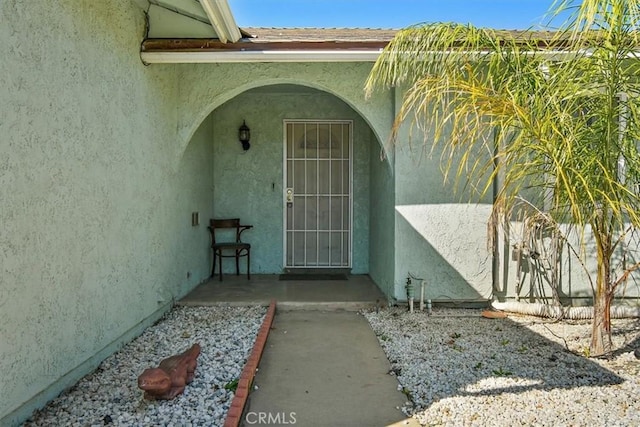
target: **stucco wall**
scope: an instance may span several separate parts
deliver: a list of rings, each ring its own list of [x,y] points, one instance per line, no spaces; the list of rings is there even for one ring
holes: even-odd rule
[[[371,173],[370,220],[370,248],[369,275],[383,292],[390,298],[395,296],[394,276],[395,270],[394,264],[395,258],[395,211],[394,177],[391,169],[385,160],[381,159],[381,149],[374,145],[375,137],[371,134],[372,144],[370,166]]]
[[[394,115],[393,99],[390,91],[376,93],[371,99],[365,99],[364,84],[373,63],[264,63],[246,64],[190,64],[180,65],[180,86],[179,97],[181,108],[178,112],[179,139],[186,145],[194,131],[209,113],[222,104],[247,90],[273,84],[295,84],[315,88],[336,96],[360,114],[372,129],[379,141],[387,142]]]
[[[575,305],[591,305],[597,273],[597,264],[595,242],[589,226],[584,232],[584,236],[580,236],[577,229],[564,225],[560,227],[567,240],[561,244],[556,255],[553,250],[551,233],[538,233],[526,228],[522,221],[513,221],[510,225],[508,233],[501,236],[504,244],[501,248],[498,288],[495,295],[500,299],[520,299],[528,301],[532,298],[551,298],[553,294],[550,282],[553,276],[553,258],[557,256],[558,261],[557,268],[559,283],[558,292],[562,303],[571,303]],[[639,235],[631,234],[620,242],[618,249],[612,259],[612,268],[616,279],[621,276],[623,271],[636,263],[638,259]],[[640,294],[640,277],[636,273],[630,275],[616,290],[617,303],[627,302],[637,305]],[[535,258],[528,255],[534,251],[540,254]],[[526,248],[520,253],[514,248]],[[584,237],[586,244],[582,246],[581,237]]]
[[[211,156],[202,136],[212,129],[195,132],[197,139],[182,158],[186,145],[176,142],[178,88],[174,66],[145,67],[137,55],[145,26],[143,12],[130,0],[99,2],[88,0],[32,1],[5,0],[0,3],[0,161],[0,383],[0,424],[11,424],[73,382],[165,308],[172,298],[185,293],[208,274],[206,227],[190,227],[191,212],[199,210],[202,217],[210,216],[211,180],[199,176],[207,171],[202,155]]]
[[[408,274],[427,280],[426,298],[440,301],[477,301],[489,299],[492,294],[492,254],[487,248],[487,224],[491,209],[490,201],[480,200],[465,188],[462,181],[456,190],[452,179],[445,180],[442,170],[440,153],[436,151],[432,153],[428,135],[425,139],[414,130],[412,139],[408,137],[408,128],[403,128],[399,136],[395,151],[395,232],[396,236],[395,261],[395,297],[401,300],[407,300],[405,286]]]
[[[243,223],[251,224],[255,227],[243,234],[243,239],[252,244],[251,265],[253,273],[275,274],[283,272],[283,119],[353,120],[353,230],[352,273],[357,274],[369,273],[369,150],[379,150],[379,145],[371,147],[370,129],[363,119],[346,104],[334,96],[320,91],[307,91],[302,88],[295,92],[280,92],[277,86],[270,90],[268,86],[257,92],[250,90],[237,96],[212,112],[215,133],[213,167],[215,186],[213,204],[215,217],[240,217]],[[243,151],[237,137],[238,129],[244,118],[251,129],[251,149]],[[229,272],[235,269],[233,262],[227,262],[224,269]]]
[[[211,262],[210,235],[207,227],[213,211],[212,201],[214,197],[214,175],[212,165],[214,146],[214,140],[213,119],[206,118],[193,136],[182,157],[176,174],[171,176],[171,181],[175,184],[170,193],[173,200],[168,203],[167,217],[170,234],[176,245],[171,254],[172,258],[169,262],[168,269],[177,269],[171,273],[177,276],[176,283],[181,283],[177,290],[181,295],[209,277]],[[194,227],[191,223],[192,213],[197,213],[199,217],[199,224]]]

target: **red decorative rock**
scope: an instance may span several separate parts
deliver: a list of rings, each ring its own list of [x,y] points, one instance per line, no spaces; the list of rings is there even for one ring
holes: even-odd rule
[[[138,387],[145,391],[145,398],[150,399],[172,399],[176,396],[184,391],[186,385],[192,382],[197,364],[197,359],[201,350],[201,346],[197,343],[181,354],[172,356],[161,361],[158,368],[154,368],[146,369],[138,378]]]
[[[503,312],[499,311],[487,310],[485,310],[481,312],[482,317],[495,319],[498,318],[506,318],[507,314]]]

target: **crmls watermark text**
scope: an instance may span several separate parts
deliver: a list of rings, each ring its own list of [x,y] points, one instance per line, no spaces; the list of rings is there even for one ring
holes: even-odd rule
[[[286,425],[291,425],[296,424],[296,412],[290,412],[289,413],[283,412],[278,412],[274,413],[270,412],[248,412],[245,417],[246,423],[250,425],[267,425],[271,424]]]

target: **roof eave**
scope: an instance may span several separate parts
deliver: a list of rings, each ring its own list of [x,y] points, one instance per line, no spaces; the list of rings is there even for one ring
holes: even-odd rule
[[[200,3],[220,40],[224,43],[229,42],[237,42],[242,36],[240,31],[229,6],[227,0],[200,0]]]

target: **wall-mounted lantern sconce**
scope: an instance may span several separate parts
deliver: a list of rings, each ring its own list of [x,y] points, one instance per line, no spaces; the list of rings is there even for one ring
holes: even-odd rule
[[[242,145],[243,150],[247,151],[250,147],[250,129],[246,124],[244,120],[243,119],[243,124],[240,126],[238,134],[239,139]]]

